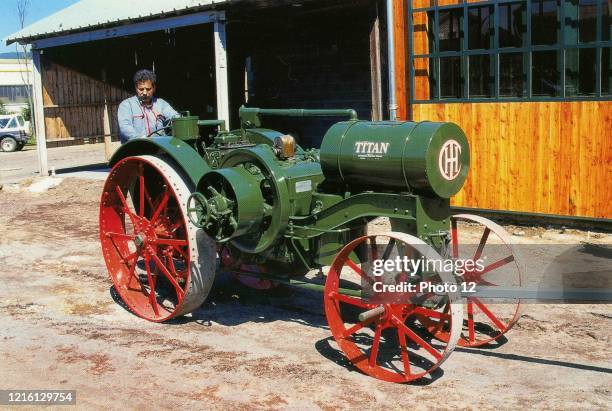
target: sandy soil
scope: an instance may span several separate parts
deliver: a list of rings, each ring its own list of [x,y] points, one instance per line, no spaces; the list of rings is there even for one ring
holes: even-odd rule
[[[230,279],[224,279],[206,304],[190,316],[167,324],[152,324],[136,318],[114,301],[98,242],[97,206],[103,182],[69,179],[42,195],[6,188],[0,192],[0,263],[2,267],[0,295],[0,389],[76,389],[79,408],[134,408],[171,407],[260,409],[279,408],[320,409],[352,408],[379,409],[483,408],[488,409],[532,408],[557,409],[563,408],[606,409],[612,408],[612,305],[528,305],[519,324],[507,334],[507,342],[494,349],[457,349],[433,377],[415,384],[399,385],[375,380],[351,368],[336,350],[324,318],[321,295],[300,290],[280,290],[271,294],[242,290]],[[508,227],[509,232],[522,231],[521,241],[579,242],[588,239],[611,243],[611,236],[581,232]]]

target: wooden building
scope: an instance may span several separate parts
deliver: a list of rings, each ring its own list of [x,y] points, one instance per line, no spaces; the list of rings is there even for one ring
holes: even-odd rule
[[[117,134],[116,105],[132,92],[131,76],[139,68],[153,68],[159,76],[158,93],[178,108],[206,118],[220,117],[236,126],[238,106],[322,108],[356,108],[361,118],[452,121],[460,125],[469,137],[472,162],[466,186],[453,201],[459,207],[598,219],[612,219],[612,101],[611,0],[333,0],[178,0],[172,1],[150,0],[133,10],[121,0],[84,0],[11,36],[8,40],[33,44],[35,90],[39,89],[39,131],[50,145]],[[327,124],[279,120],[271,126],[297,134],[302,145],[317,147]]]
[[[470,140],[472,165],[466,186],[454,199],[454,205],[473,208],[566,216],[612,219],[612,45],[611,38],[612,2],[608,0],[506,0],[484,1],[456,0],[415,0],[395,3],[395,20],[405,22],[396,29],[396,85],[399,117],[414,120],[453,121],[464,129]]]

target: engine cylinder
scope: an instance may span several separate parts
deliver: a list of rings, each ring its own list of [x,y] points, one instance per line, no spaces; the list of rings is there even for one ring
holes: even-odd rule
[[[448,198],[457,193],[463,185],[467,176],[469,165],[469,146],[466,136],[458,126],[452,123],[434,122],[382,122],[349,121],[337,123],[330,128],[323,139],[320,151],[321,166],[326,180],[361,189],[373,189],[377,191],[390,191],[411,192]]]

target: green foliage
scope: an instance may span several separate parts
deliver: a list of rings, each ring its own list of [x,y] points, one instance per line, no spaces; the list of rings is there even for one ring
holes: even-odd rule
[[[26,122],[31,120],[31,112],[30,107],[29,105],[21,109],[21,114]]]
[[[4,104],[5,103],[0,102],[0,115],[3,115],[10,114],[9,110],[8,112],[7,110]]]

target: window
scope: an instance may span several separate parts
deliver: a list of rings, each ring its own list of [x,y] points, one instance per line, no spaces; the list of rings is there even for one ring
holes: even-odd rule
[[[611,48],[606,48],[602,50],[602,64],[601,62],[602,70],[601,83],[602,95],[608,96],[612,95],[612,53]]]
[[[499,55],[500,67],[500,97],[524,97],[526,94],[525,90],[526,86],[526,76],[523,69],[526,64],[527,58],[526,53],[517,53],[504,53]]]
[[[474,7],[468,8],[468,31],[469,49],[489,49],[493,47],[493,40],[494,36],[493,29],[493,6],[483,6],[481,7]]]
[[[447,1],[434,0],[417,3],[428,7],[413,7],[414,2],[407,0],[411,18],[410,29],[413,36],[410,53],[412,90],[411,101],[478,100],[575,100],[608,98],[612,93],[612,29],[611,25],[612,0],[515,0],[459,1],[453,6]]]
[[[5,128],[8,123],[9,119],[7,118],[2,118],[4,119],[0,119],[0,128]]]
[[[526,21],[526,4],[523,2],[517,2],[513,3],[499,4],[499,44],[500,48],[507,47],[521,47],[525,45]]]
[[[559,0],[532,0],[531,5],[531,33],[532,45],[552,45],[558,42],[558,35],[559,31],[558,27],[559,15]]]
[[[456,10],[444,11],[439,11],[439,51],[459,51],[461,48],[461,42],[462,38],[461,33],[461,29],[463,18],[463,14],[462,10]]]
[[[10,122],[8,127],[11,128],[17,128],[17,122],[15,118],[12,118]]]
[[[597,49],[591,48],[576,48],[566,50],[565,62],[566,72],[566,79],[565,83],[566,91],[566,95],[570,96],[583,95],[595,95],[596,91],[596,86],[595,82],[596,76],[596,53]]]
[[[28,86],[22,85],[12,85],[8,86],[0,86],[0,101],[3,103],[26,103],[27,101],[28,90],[27,89]]]

